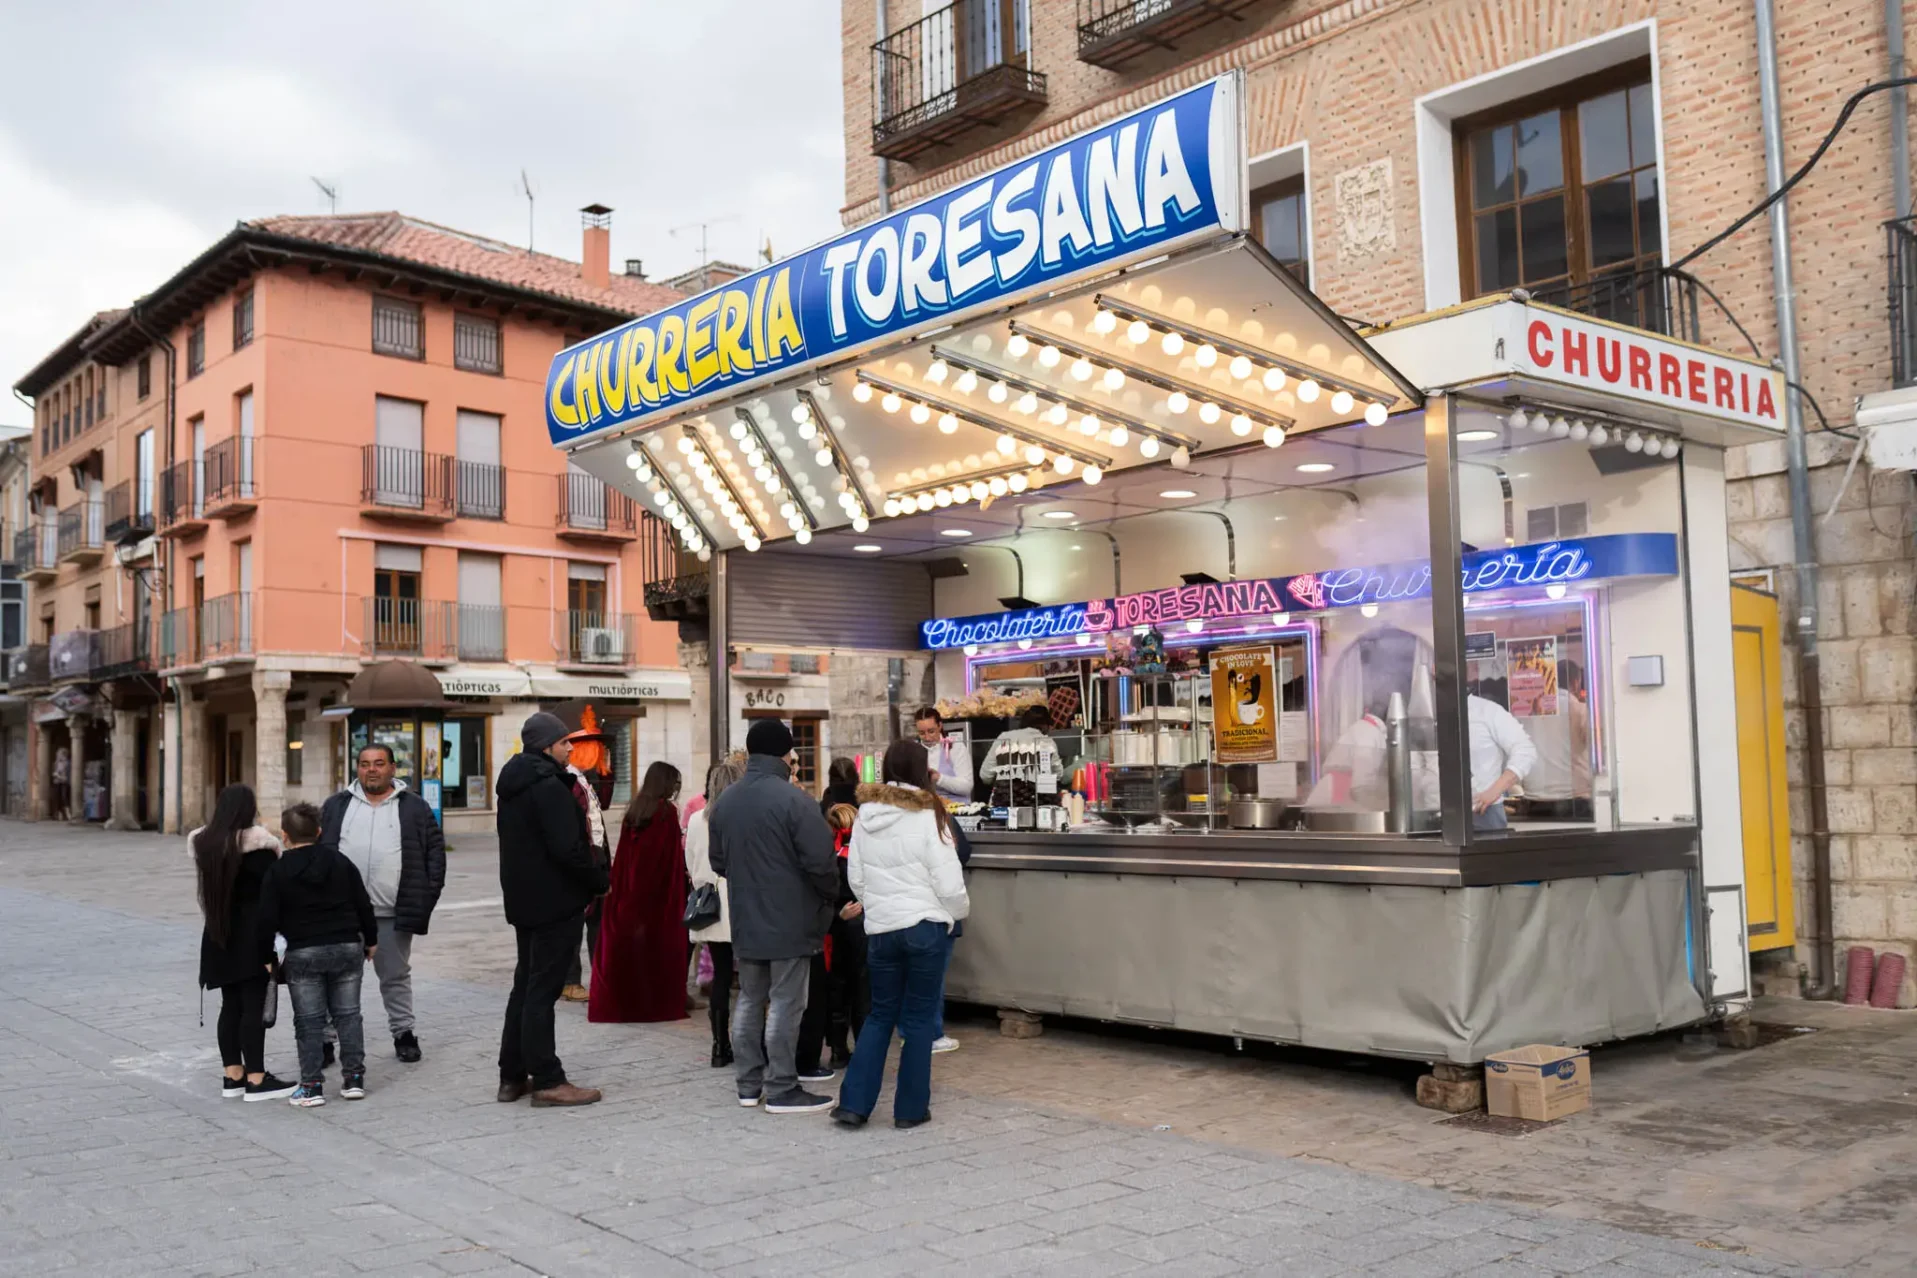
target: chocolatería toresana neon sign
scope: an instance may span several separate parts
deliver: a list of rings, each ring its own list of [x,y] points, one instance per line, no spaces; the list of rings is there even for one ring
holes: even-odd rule
[[[1428,560],[1381,566],[1333,569],[1284,577],[1180,586],[1115,597],[1008,612],[922,622],[921,645],[929,649],[1102,634],[1123,628],[1298,611],[1316,611],[1415,599],[1429,594],[1432,574]],[[1475,594],[1634,576],[1666,576],[1677,574],[1677,540],[1675,534],[1616,534],[1467,553],[1462,560],[1463,590]]]

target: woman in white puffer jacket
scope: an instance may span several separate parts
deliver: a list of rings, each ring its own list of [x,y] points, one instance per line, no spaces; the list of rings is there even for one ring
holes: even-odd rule
[[[832,1117],[851,1127],[864,1126],[878,1100],[887,1052],[896,1027],[903,1038],[894,1108],[895,1127],[912,1128],[928,1121],[931,1059],[951,927],[970,911],[951,820],[932,787],[924,748],[913,740],[894,742],[883,757],[883,784],[859,787],[860,813],[852,832],[847,865],[849,884],[863,907],[872,1000]]]

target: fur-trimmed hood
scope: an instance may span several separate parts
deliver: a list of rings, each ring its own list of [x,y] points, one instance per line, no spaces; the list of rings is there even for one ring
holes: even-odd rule
[[[858,786],[857,795],[860,805],[878,803],[908,811],[933,811],[941,802],[935,793],[908,785],[895,783],[865,783]]]

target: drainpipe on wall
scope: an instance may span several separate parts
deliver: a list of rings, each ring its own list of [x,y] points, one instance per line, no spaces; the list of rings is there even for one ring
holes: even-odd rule
[[[891,210],[889,187],[889,160],[881,155],[877,161],[879,211],[881,216],[889,214]],[[876,43],[883,44],[888,34],[887,0],[875,0],[876,18]],[[885,76],[879,75],[875,80],[873,91],[877,100],[875,104],[879,118],[883,119],[885,115]],[[1895,4],[1898,0],[1885,0],[1889,4]]]
[[[1894,216],[1899,219],[1911,217],[1912,201],[1909,174],[1910,155],[1909,146],[1907,93],[1903,86],[1890,90],[1891,134],[1891,161]],[[1905,41],[1902,0],[1883,0],[1888,54],[1888,80],[1901,80],[1906,76]]]
[[[174,463],[176,424],[176,351],[171,341],[146,327],[141,316],[140,306],[137,302],[128,315],[132,326],[165,353],[165,446],[163,467],[153,477],[156,491],[153,496],[156,534],[162,489],[161,474],[169,472]],[[176,802],[180,808],[181,834],[186,832],[183,783],[184,704],[182,683],[176,676],[172,681],[176,707],[176,738],[169,751],[165,741],[162,720],[161,748],[171,754]],[[168,610],[176,547],[171,537],[162,544],[163,565],[154,591],[163,617]],[[159,826],[164,833],[166,786],[166,768],[159,769]]]
[[[1793,534],[1799,693],[1806,724],[1805,744],[1813,858],[1812,879],[1816,926],[1816,984],[1809,996],[1831,998],[1836,988],[1830,838],[1825,771],[1818,636],[1819,617],[1818,576],[1801,396],[1786,386],[1786,450]],[[1757,50],[1767,192],[1775,192],[1784,182],[1784,163],[1774,0],[1756,0]],[[1786,196],[1772,204],[1769,211],[1779,351],[1785,377],[1791,386],[1801,384]]]

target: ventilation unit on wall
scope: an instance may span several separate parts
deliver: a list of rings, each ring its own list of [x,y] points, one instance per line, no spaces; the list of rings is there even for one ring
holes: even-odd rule
[[[619,629],[586,627],[580,630],[579,654],[582,661],[596,663],[616,663],[623,660],[623,635]]]
[[[1585,536],[1589,530],[1588,505],[1585,501],[1555,506],[1531,508],[1527,511],[1526,541],[1530,543],[1545,542]]]

